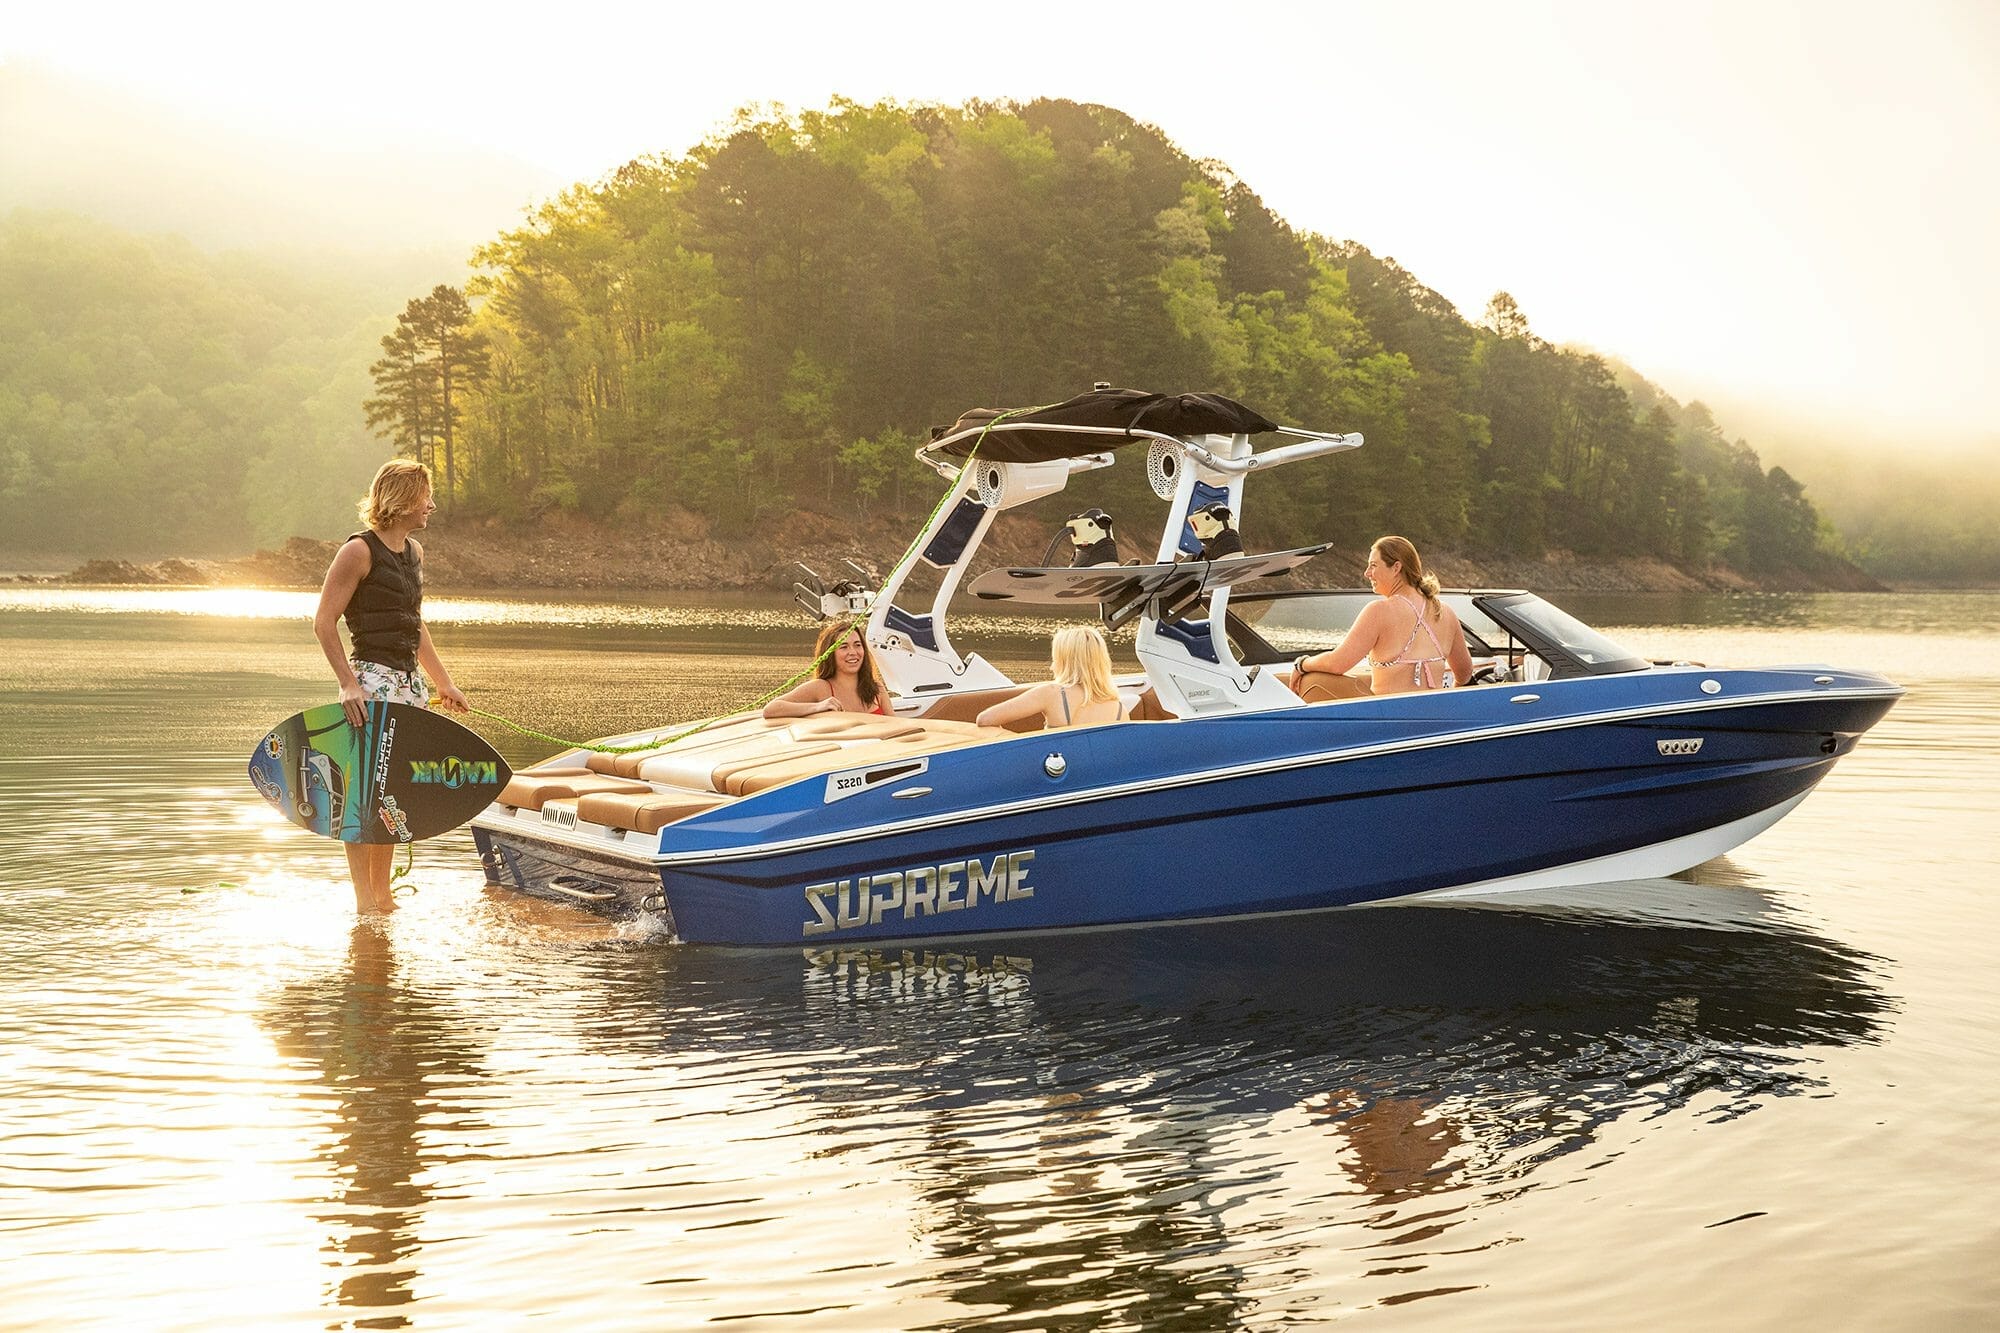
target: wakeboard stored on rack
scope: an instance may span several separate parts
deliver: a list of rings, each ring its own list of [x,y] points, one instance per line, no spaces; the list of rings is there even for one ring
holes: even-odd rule
[[[1134,566],[1096,567],[1015,567],[988,571],[972,581],[966,591],[984,600],[1009,600],[1034,604],[1061,605],[1095,601],[1100,604],[1106,624],[1114,629],[1138,615],[1152,600],[1160,603],[1160,619],[1170,622],[1189,611],[1209,590],[1289,572],[1331,548],[1331,542],[1305,548],[1209,561],[1198,560]]]

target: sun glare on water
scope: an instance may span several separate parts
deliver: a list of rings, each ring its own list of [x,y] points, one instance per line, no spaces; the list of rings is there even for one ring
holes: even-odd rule
[[[75,612],[99,614],[143,613],[248,619],[310,619],[317,602],[317,592],[238,588],[96,588],[34,587],[0,590],[0,609],[48,612]]]
[[[794,608],[705,603],[693,598],[688,604],[668,605],[645,601],[548,601],[520,598],[437,597],[424,600],[425,621],[435,624],[780,629],[796,627],[800,618]],[[243,588],[83,587],[0,587],[0,611],[103,615],[144,614],[240,620],[310,620],[318,607],[318,591]]]

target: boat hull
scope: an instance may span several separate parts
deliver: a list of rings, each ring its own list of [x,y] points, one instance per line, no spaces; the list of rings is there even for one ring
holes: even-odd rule
[[[1048,732],[934,757],[916,787],[824,803],[814,784],[798,784],[662,831],[657,846],[627,857],[549,841],[531,831],[475,826],[491,879],[577,899],[580,885],[607,911],[666,906],[683,941],[753,945],[822,944],[1299,912],[1409,896],[1572,884],[1675,873],[1750,838],[1795,806],[1892,704],[1899,691],[1878,676],[1667,672],[1366,700],[1275,714]]]

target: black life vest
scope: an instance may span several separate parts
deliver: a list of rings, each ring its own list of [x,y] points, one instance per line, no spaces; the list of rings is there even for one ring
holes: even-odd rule
[[[367,542],[371,558],[370,570],[355,589],[344,614],[351,641],[351,653],[354,659],[373,662],[403,672],[417,669],[416,653],[421,633],[422,568],[416,545],[407,539],[403,552],[392,551],[372,529],[351,535]]]

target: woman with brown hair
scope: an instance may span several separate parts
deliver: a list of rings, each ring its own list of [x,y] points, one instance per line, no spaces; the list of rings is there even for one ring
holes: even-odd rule
[[[1344,675],[1365,658],[1371,667],[1373,693],[1379,695],[1450,687],[1467,682],[1473,669],[1463,630],[1455,614],[1438,597],[1438,581],[1424,570],[1420,557],[1408,539],[1395,535],[1381,537],[1371,548],[1364,574],[1379,599],[1363,608],[1337,649],[1301,656],[1295,664],[1294,681],[1308,671]]]
[[[886,714],[888,697],[860,628],[843,621],[830,621],[822,628],[814,645],[814,675],[793,689],[764,705],[763,716],[770,719],[806,716],[829,711]]]

